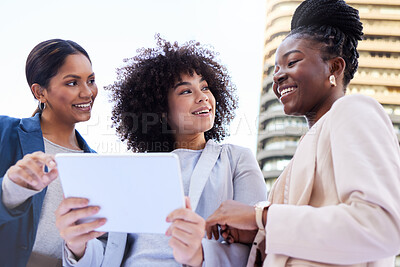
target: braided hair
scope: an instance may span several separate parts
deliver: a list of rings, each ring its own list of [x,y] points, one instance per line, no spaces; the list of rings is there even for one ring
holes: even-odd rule
[[[359,54],[357,50],[358,40],[362,40],[363,30],[362,22],[360,20],[358,11],[345,3],[343,0],[304,0],[297,8],[292,18],[291,25],[291,31],[289,35],[298,35],[327,45],[322,50],[322,56],[325,61],[335,57],[342,57],[346,63],[344,74],[344,87],[346,87],[354,75],[358,67],[358,60]]]

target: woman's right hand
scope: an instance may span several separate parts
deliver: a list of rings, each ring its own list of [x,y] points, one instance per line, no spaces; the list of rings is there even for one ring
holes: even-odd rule
[[[14,165],[9,168],[7,174],[9,179],[15,183],[23,187],[34,190],[39,191],[43,189],[55,179],[58,177],[58,171],[56,167],[56,163],[53,155],[46,154],[40,151],[29,154],[26,155]],[[49,173],[44,171],[46,165],[49,169]]]
[[[91,222],[78,224],[78,220],[95,215],[101,209],[97,206],[88,206],[89,201],[84,198],[74,198],[70,197],[63,200],[56,211],[56,224],[61,236],[65,241],[67,246],[75,256],[76,260],[79,260],[84,254],[87,242],[92,239],[99,237],[105,233],[103,232],[98,232],[94,230],[106,223],[106,219],[104,218],[97,219]]]

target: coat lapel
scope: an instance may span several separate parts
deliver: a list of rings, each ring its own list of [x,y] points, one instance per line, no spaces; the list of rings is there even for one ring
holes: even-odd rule
[[[192,209],[195,211],[204,188],[209,178],[211,172],[216,162],[219,157],[221,150],[221,145],[215,144],[213,140],[209,140],[206,145],[203,151],[195,168],[194,169],[190,180],[189,195],[191,202]]]

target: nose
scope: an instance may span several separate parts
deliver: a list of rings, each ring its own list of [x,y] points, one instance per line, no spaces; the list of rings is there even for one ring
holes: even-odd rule
[[[275,84],[279,84],[286,80],[287,79],[287,75],[286,72],[285,72],[281,69],[279,70],[273,74],[273,81]]]
[[[84,83],[81,88],[79,96],[82,98],[92,98],[93,94],[94,94],[92,88],[86,83]]]
[[[201,90],[199,94],[198,94],[196,102],[199,103],[203,102],[207,102],[209,99],[207,95],[208,94],[206,94],[202,91]]]

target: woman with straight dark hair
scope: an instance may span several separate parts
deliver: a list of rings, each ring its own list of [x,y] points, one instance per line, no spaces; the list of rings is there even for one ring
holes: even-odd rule
[[[26,62],[26,77],[32,93],[39,103],[38,107],[33,116],[29,118],[18,119],[0,115],[0,180],[1,184],[0,195],[0,260],[1,266],[9,267],[40,266],[61,266],[62,250],[63,243],[55,224],[55,211],[63,198],[62,190],[54,157],[55,153],[74,153],[93,152],[75,128],[77,122],[86,121],[90,118],[92,106],[97,93],[97,89],[90,59],[86,51],[73,41],[57,39],[53,39],[39,43],[30,53]]]
[[[385,267],[394,266],[395,255],[400,252],[400,155],[399,144],[389,116],[375,99],[361,95],[345,95],[346,89],[358,68],[358,56],[357,45],[363,34],[358,11],[341,0],[305,0],[298,6],[292,19],[291,31],[277,49],[276,54],[273,91],[280,100],[287,115],[305,116],[310,130],[301,138],[294,156],[270,191],[269,200],[254,207],[231,201],[224,202],[216,212],[207,219],[207,228],[209,239],[213,233],[218,236],[218,225],[224,225],[223,237],[228,237],[232,228],[247,230],[259,230],[247,266],[260,265],[271,267],[295,266],[330,267],[335,266],[358,267]],[[242,241],[235,235],[227,240]],[[266,256],[262,263],[261,254]]]

